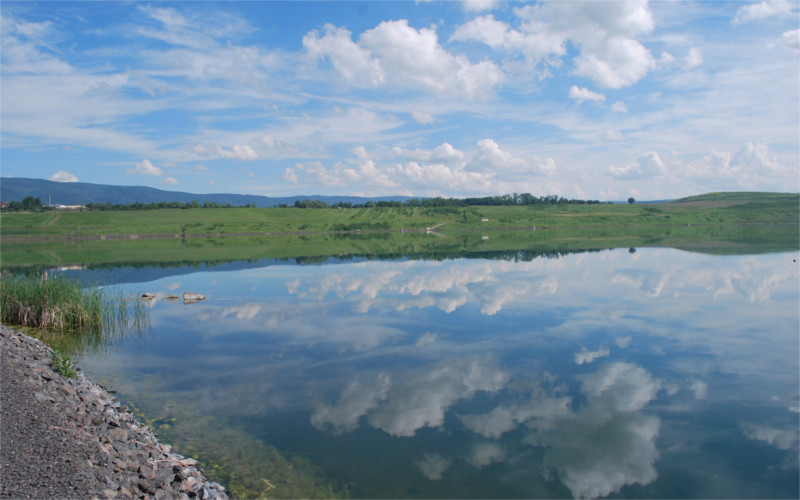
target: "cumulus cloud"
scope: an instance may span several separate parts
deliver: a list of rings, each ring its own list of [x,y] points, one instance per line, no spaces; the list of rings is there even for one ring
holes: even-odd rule
[[[578,47],[579,53],[573,61],[575,74],[589,78],[600,86],[615,89],[630,86],[637,82],[656,66],[656,62],[650,52],[636,37],[650,33],[654,28],[654,21],[647,0],[638,0],[626,2],[551,2],[535,6],[529,6],[516,10],[521,18],[530,21],[546,21],[548,28],[564,39],[569,39]]]
[[[413,110],[411,113],[414,120],[418,123],[422,125],[429,125],[433,124],[438,120],[434,116],[429,113],[417,110]]]
[[[712,152],[697,160],[679,163],[682,173],[688,178],[711,179],[726,182],[745,182],[753,187],[772,184],[777,179],[785,179],[785,182],[797,182],[797,164],[791,165],[784,164],[770,152],[767,144],[759,142],[748,142],[735,152],[723,151],[712,148]]]
[[[669,281],[669,275],[665,273],[643,269],[639,270],[627,270],[621,269],[614,274],[611,279],[611,283],[631,285],[635,287],[645,294],[652,297],[657,297],[661,295]]]
[[[781,43],[783,46],[785,48],[796,53],[800,53],[800,28],[795,30],[791,30],[783,33],[781,37]]]
[[[469,12],[478,12],[488,10],[492,10],[496,5],[500,3],[500,0],[462,0],[462,5],[465,10]]]
[[[747,437],[752,440],[756,440],[765,442],[782,450],[790,450],[797,447],[798,441],[798,435],[796,427],[779,428],[763,424],[759,424],[748,422],[744,422],[742,426],[744,432]]]
[[[614,412],[632,412],[644,408],[656,395],[661,386],[660,382],[654,379],[645,369],[631,363],[618,362],[605,365],[595,374],[582,377],[582,392],[591,399],[593,404]]]
[[[61,170],[49,177],[49,180],[57,182],[65,182],[69,183],[78,181],[78,178],[74,175],[65,171]]]
[[[342,391],[335,405],[319,405],[312,414],[311,421],[312,425],[319,429],[331,428],[336,435],[355,430],[358,426],[360,417],[376,407],[387,397],[390,386],[390,378],[387,374],[381,373],[367,380],[354,380]]]
[[[163,184],[170,185],[174,185],[179,184],[179,182],[176,178],[172,177],[166,177],[160,182]]]
[[[787,0],[766,0],[759,3],[746,5],[739,8],[731,24],[736,25],[754,21],[758,21],[773,17],[787,17],[791,15],[793,10],[793,4]]]
[[[769,154],[768,147],[765,143],[755,143],[749,142],[731,158],[730,165],[733,170],[745,170],[752,172],[774,173],[780,171],[782,167],[778,160]]]
[[[615,112],[622,113],[627,113],[628,109],[624,102],[620,101],[616,101],[611,107],[611,110]]]
[[[569,420],[559,427],[557,437],[553,437],[552,446],[545,458],[545,464],[558,470],[558,476],[576,498],[601,498],[618,491],[625,485],[639,484],[646,485],[654,481],[659,476],[654,466],[659,456],[655,442],[660,430],[660,421],[656,418],[632,413],[616,415],[612,418],[591,419],[591,408],[574,419]]]
[[[606,348],[595,351],[590,351],[584,348],[583,350],[574,354],[574,359],[575,363],[579,365],[592,363],[596,359],[610,355],[610,350]]]
[[[575,74],[589,78],[602,87],[617,89],[635,84],[658,64],[649,51],[636,37],[650,33],[654,28],[654,21],[647,0],[638,0],[627,2],[550,2],[514,9],[518,19],[518,26],[514,27],[489,15],[481,16],[457,28],[450,40],[457,41],[475,41],[483,43],[496,50],[502,50],[514,57],[518,55],[526,61],[529,67],[543,66],[540,71],[543,77],[549,76],[547,68],[562,65],[561,59],[568,54],[566,48],[570,41],[579,51],[573,61]]]
[[[656,479],[658,475],[654,466],[659,454],[655,444],[660,428],[659,418],[638,414],[654,398],[662,385],[645,370],[634,364],[621,362],[605,365],[597,373],[583,377],[582,392],[587,396],[587,402],[578,412],[563,420],[553,433],[544,438],[551,447],[545,457],[545,464],[558,469],[558,475],[576,498],[596,498],[608,495],[629,484],[648,484]]]
[[[215,158],[221,158],[241,160],[254,160],[259,158],[259,156],[251,146],[247,144],[234,144],[231,148],[226,149],[219,145],[199,144],[194,147],[194,151],[200,155]]]
[[[477,41],[485,44],[494,49],[503,50],[512,54],[518,52],[531,65],[536,65],[543,62],[555,65],[559,64],[555,57],[566,55],[566,38],[563,33],[551,29],[546,23],[533,19],[528,19],[518,31],[506,23],[495,19],[492,15],[480,16],[456,29],[451,37],[452,41]]]
[[[316,30],[310,32],[303,37],[303,46],[309,55],[318,58],[328,58],[335,69],[347,80],[351,82],[356,82],[364,80],[369,81],[374,87],[383,84],[386,77],[385,72],[378,58],[372,55],[370,51],[353,42],[351,32],[345,28],[337,27],[331,24],[326,24],[322,35]]]
[[[649,179],[665,175],[667,174],[667,169],[657,152],[651,151],[641,155],[635,163],[622,167],[610,167],[609,172],[612,177],[625,180],[640,179]]]
[[[507,432],[511,431],[519,425],[536,418],[540,419],[545,422],[565,418],[571,414],[571,398],[549,395],[539,388],[531,392],[530,399],[525,403],[506,406],[500,406],[485,414],[467,415],[459,415],[459,418],[466,428],[486,438],[497,439]]]
[[[428,454],[426,453],[421,460],[416,461],[415,464],[426,478],[433,480],[441,480],[444,473],[451,464],[451,460],[438,454]]]
[[[498,369],[489,358],[476,358],[468,360],[448,361],[432,367],[428,367],[404,379],[392,380],[388,375],[381,373],[373,377],[353,381],[342,391],[336,402],[317,405],[311,417],[311,424],[320,429],[330,428],[337,435],[357,428],[362,417],[366,416],[368,424],[393,436],[412,436],[422,427],[440,427],[444,422],[445,413],[452,404],[461,399],[470,398],[478,391],[496,392],[504,386],[508,379],[508,374]]]
[[[464,152],[455,148],[450,144],[446,142],[433,149],[416,149],[412,150],[396,147],[391,150],[394,157],[402,157],[408,160],[423,162],[429,162],[451,164],[455,164],[462,163],[465,158]]]
[[[163,171],[159,168],[154,166],[148,159],[144,159],[142,162],[136,163],[133,169],[127,169],[127,172],[131,175],[142,175],[163,176]]]
[[[574,100],[579,104],[580,104],[586,101],[591,101],[597,103],[605,102],[606,98],[604,94],[597,93],[590,90],[586,88],[578,87],[574,84],[569,91],[569,97]]]
[[[445,412],[452,404],[461,399],[470,398],[478,391],[495,392],[501,389],[508,381],[508,374],[498,369],[489,358],[461,361],[452,361],[427,370],[393,387],[387,395],[385,402],[368,415],[369,424],[394,436],[412,436],[422,427],[440,427],[444,422]]]
[[[303,45],[309,55],[317,59],[329,59],[336,71],[349,81],[361,79],[375,87],[385,85],[400,88],[407,88],[429,92],[439,95],[456,95],[470,99],[485,99],[504,77],[502,72],[493,62],[486,60],[474,64],[464,56],[451,54],[440,45],[434,27],[417,29],[409,25],[407,20],[383,21],[377,26],[361,34],[357,43],[353,41],[348,30],[327,24],[322,35],[315,30],[303,37]]]
[[[501,149],[499,145],[493,140],[488,138],[479,140],[477,145],[477,149],[467,166],[468,170],[509,173],[513,172],[534,175],[549,175],[554,173],[556,169],[554,160],[550,159],[544,159],[534,156],[530,162],[522,158],[516,157],[510,153]]]
[[[464,152],[445,142],[432,149],[407,149],[395,146],[388,154],[379,155],[371,154],[361,147],[350,149],[355,159],[346,159],[329,167],[318,161],[299,163],[284,172],[284,179],[322,185],[326,187],[346,186],[355,183],[361,183],[388,193],[401,185],[418,196],[446,186],[454,190],[480,193],[525,190],[532,176],[549,176],[556,172],[556,164],[552,158],[541,158],[535,155],[519,157],[503,149],[492,138],[479,140],[473,153]]]
[[[683,69],[691,69],[697,67],[703,63],[703,56],[702,49],[698,47],[692,47],[684,58],[683,63]]]
[[[502,462],[505,458],[505,452],[499,444],[491,442],[483,442],[474,445],[469,454],[464,458],[468,463],[474,467],[478,468],[482,468],[497,462]]]

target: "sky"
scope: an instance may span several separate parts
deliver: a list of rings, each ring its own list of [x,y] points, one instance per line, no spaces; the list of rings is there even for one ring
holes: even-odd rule
[[[717,191],[800,191],[800,3],[788,0],[749,2],[654,0],[540,1],[467,0],[463,1],[167,2],[0,2],[0,177],[32,177],[58,181],[143,186],[196,193],[238,193],[270,196],[321,195],[460,197],[525,193],[602,200],[675,198]]]

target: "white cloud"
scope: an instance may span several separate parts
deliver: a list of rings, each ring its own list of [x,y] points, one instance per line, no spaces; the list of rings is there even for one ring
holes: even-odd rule
[[[235,144],[228,149],[226,149],[219,145],[201,144],[197,144],[193,149],[195,153],[200,155],[215,158],[221,158],[241,160],[254,160],[259,158],[258,154],[249,144]]]
[[[624,102],[620,101],[616,101],[611,107],[611,110],[615,112],[622,113],[627,113],[628,109]]]
[[[489,61],[483,61],[473,65],[465,56],[454,56],[440,46],[434,28],[424,28],[417,30],[408,25],[407,19],[398,21],[385,21],[375,28],[362,34],[359,42],[381,57],[381,62],[395,84],[406,85],[444,95],[454,94],[469,98],[484,98],[499,83],[503,80],[503,74],[495,64]]]
[[[425,371],[392,387],[386,397],[386,401],[368,415],[369,424],[394,436],[412,436],[422,427],[440,427],[444,422],[445,413],[452,404],[461,399],[470,398],[478,391],[495,392],[501,389],[508,381],[508,374],[498,369],[489,358],[460,361],[451,361]]]
[[[575,74],[590,78],[602,87],[617,89],[635,84],[656,66],[656,62],[646,47],[634,37],[651,33],[655,25],[647,0],[637,0],[625,2],[551,2],[533,7],[524,7],[516,11],[521,18],[531,21],[546,21],[549,28],[578,46],[579,53],[573,61]]]
[[[494,63],[486,60],[473,64],[466,57],[449,53],[440,44],[434,27],[417,29],[410,27],[407,20],[383,21],[377,26],[361,34],[358,43],[352,42],[350,31],[330,25],[325,25],[325,34],[321,36],[317,31],[309,32],[303,39],[304,47],[309,55],[319,59],[327,57],[339,73],[349,81],[363,80],[374,86],[386,86],[419,90],[445,96],[455,95],[471,99],[485,99],[503,79],[503,74]]]
[[[463,152],[455,148],[450,144],[445,142],[431,150],[421,149],[410,150],[397,147],[393,148],[392,153],[394,156],[403,157],[409,160],[425,162],[429,162],[451,164],[456,164],[463,163],[465,156]]]
[[[522,158],[516,157],[510,153],[501,149],[497,143],[491,138],[478,140],[477,150],[467,165],[467,169],[478,172],[513,173],[522,173],[530,175],[552,175],[556,169],[554,160],[532,157],[532,164]]]
[[[412,116],[416,122],[422,125],[429,125],[433,124],[438,120],[434,116],[429,113],[417,110],[412,110]]]
[[[584,348],[583,350],[574,354],[574,359],[575,363],[579,365],[584,364],[588,364],[592,363],[596,359],[610,355],[610,350],[606,348],[595,351],[589,351]]]
[[[634,364],[623,362],[606,364],[595,374],[582,377],[582,392],[590,398],[592,406],[601,406],[605,409],[617,412],[632,412],[640,410],[646,406],[656,395],[661,386],[660,382],[656,380],[644,369]]]
[[[597,103],[605,102],[606,98],[604,94],[597,93],[592,91],[587,88],[580,87],[580,88],[573,84],[569,91],[569,97],[574,100],[579,104],[583,103],[585,101],[591,101]]]
[[[415,464],[420,470],[425,477],[431,480],[441,480],[444,473],[451,464],[451,460],[438,454],[430,454],[426,453],[422,459],[415,462]]]
[[[578,48],[578,54],[573,60],[575,74],[590,78],[599,86],[617,89],[635,84],[658,64],[650,52],[636,37],[650,33],[654,28],[653,17],[646,0],[624,2],[551,2],[514,9],[519,21],[518,30],[490,15],[481,16],[457,28],[450,40],[457,41],[479,41],[497,50],[501,49],[512,55],[519,54],[527,61],[529,67],[542,63],[546,66],[557,67],[561,65],[561,58],[567,55],[566,47],[569,41]],[[546,68],[541,71],[542,77],[550,76]]]
[[[745,146],[736,153],[731,159],[730,165],[732,169],[739,171],[743,170],[753,173],[761,172],[766,174],[775,173],[783,169],[781,165],[774,156],[770,156],[767,145],[763,143],[756,143],[748,142]]]
[[[798,183],[797,164],[784,164],[771,154],[767,144],[759,142],[748,142],[735,152],[721,151],[712,148],[712,152],[697,160],[686,162],[679,162],[677,166],[681,174],[690,179],[697,179],[705,183],[714,182],[720,183],[718,190],[729,189],[731,185],[742,184],[750,186],[750,190],[761,188],[768,191],[767,186],[778,184],[786,185]]]
[[[163,176],[163,171],[159,168],[154,166],[148,159],[144,159],[142,162],[136,163],[133,169],[127,169],[128,174],[133,175],[142,175]]]
[[[690,389],[694,395],[695,399],[701,400],[706,399],[708,395],[708,384],[702,380],[693,379],[689,381]]]
[[[407,149],[396,147],[384,158],[371,154],[362,149],[351,149],[356,158],[338,162],[332,167],[327,167],[318,161],[299,163],[284,173],[284,179],[293,179],[329,187],[343,186],[358,183],[392,194],[391,190],[403,187],[415,195],[430,194],[430,189],[450,189],[458,191],[484,193],[518,191],[525,192],[531,176],[553,175],[556,170],[555,160],[531,155],[527,159],[518,157],[504,150],[492,139],[481,139],[477,144],[475,151],[469,155],[446,142],[432,149]],[[386,163],[385,159],[399,159],[405,162]],[[364,154],[354,154],[358,150]]]
[[[483,442],[474,445],[468,456],[465,457],[465,460],[474,467],[478,468],[482,468],[496,462],[500,462],[504,460],[506,456],[505,452],[499,444],[490,442]]]
[[[519,52],[531,66],[543,62],[556,65],[561,63],[554,57],[566,55],[566,39],[564,35],[549,28],[545,23],[530,18],[523,26],[521,30],[516,30],[504,22],[496,20],[492,14],[478,17],[456,29],[451,37],[452,41],[477,41],[485,44],[495,49],[501,49],[510,53]]]
[[[176,178],[172,177],[165,177],[161,182],[162,184],[171,185],[175,185],[179,184],[179,182]]]
[[[501,0],[462,0],[462,5],[466,11],[471,12],[478,12],[487,10],[491,10],[500,3]]]
[[[790,450],[797,448],[798,440],[798,433],[796,427],[779,428],[763,424],[759,424],[748,422],[742,424],[744,433],[749,439],[754,440],[762,441],[774,446],[779,449],[784,450]]]
[[[628,363],[612,363],[602,367],[596,374],[583,377],[582,391],[587,397],[586,404],[576,413],[562,420],[553,433],[545,437],[546,443],[551,447],[545,458],[545,464],[557,469],[559,476],[575,498],[596,498],[608,495],[629,484],[649,484],[659,476],[654,465],[659,456],[655,443],[660,427],[660,420],[655,417],[642,415],[637,412],[654,399],[662,384],[641,367]]]
[[[691,69],[697,67],[703,63],[703,56],[702,49],[698,47],[692,47],[688,52],[683,61],[683,69]]]
[[[640,155],[636,162],[624,167],[611,167],[609,170],[610,175],[615,178],[628,180],[631,179],[649,179],[661,176],[666,175],[667,171],[666,167],[657,153],[652,151]]]
[[[319,405],[312,414],[311,422],[317,429],[324,429],[330,426],[336,435],[355,430],[358,426],[360,417],[376,407],[387,397],[390,387],[390,378],[387,374],[381,373],[376,376],[364,381],[354,380],[341,393],[335,405]]]
[[[375,57],[366,49],[352,41],[351,32],[345,28],[337,27],[331,24],[325,24],[323,36],[316,30],[310,32],[303,37],[303,46],[310,55],[317,58],[327,57],[338,72],[347,80],[351,82],[368,81],[374,86],[382,85],[385,81],[386,75],[379,59]]]
[[[599,416],[592,418],[592,408],[587,408],[580,416],[563,423],[549,443],[552,447],[545,458],[545,464],[558,470],[558,476],[576,498],[600,498],[619,491],[623,486],[636,484],[647,485],[659,477],[654,465],[659,456],[655,442],[660,430],[660,422],[657,418],[633,413],[616,415],[612,418]]]
[[[766,0],[759,3],[746,5],[739,8],[734,19],[731,21],[734,25],[747,23],[747,22],[763,20],[772,17],[787,17],[791,15],[793,10],[793,4],[787,0]]]
[[[633,286],[648,296],[657,297],[661,295],[669,281],[669,274],[651,270],[639,269],[641,270],[633,270],[619,269],[611,278],[611,284],[625,284]]]
[[[800,53],[800,29],[797,29],[784,32],[781,37],[781,42],[784,48],[785,48],[796,53]]]
[[[426,332],[419,338],[415,344],[416,348],[421,348],[430,345],[434,344],[438,340],[439,334],[431,332]]]
[[[296,184],[299,182],[299,179],[296,172],[292,169],[290,168],[286,168],[282,177],[283,180]],[[301,166],[297,168],[299,168],[303,169],[303,167]]]
[[[74,175],[65,171],[61,170],[49,177],[49,180],[57,182],[77,182],[78,178]]]
[[[471,415],[459,415],[459,418],[466,428],[486,438],[498,439],[504,434],[514,429],[519,425],[534,419],[539,419],[544,422],[566,418],[571,414],[571,397],[559,397],[546,394],[543,390],[537,388],[531,394],[529,402],[507,406],[500,406],[485,414]]]

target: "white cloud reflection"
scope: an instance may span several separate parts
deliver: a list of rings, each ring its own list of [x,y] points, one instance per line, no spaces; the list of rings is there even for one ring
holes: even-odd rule
[[[544,465],[557,471],[558,476],[577,498],[601,497],[620,490],[623,486],[633,484],[648,484],[657,478],[655,463],[659,456],[655,443],[661,423],[657,417],[639,413],[655,398],[662,384],[641,367],[630,363],[616,362],[604,365],[595,373],[578,377],[582,381],[581,392],[586,401],[573,411],[572,398],[547,393],[539,388],[532,393],[530,402],[524,405],[500,406],[483,415],[463,415],[459,417],[466,428],[487,438],[499,439],[502,435],[524,424],[532,431],[525,439],[526,444],[545,448]],[[484,447],[466,460],[486,464],[503,459],[502,450],[497,443],[494,448]]]
[[[354,430],[360,418],[365,415],[370,426],[384,431],[393,436],[412,436],[423,427],[439,427],[443,425],[446,411],[456,401],[474,396],[478,391],[495,392],[503,388],[508,380],[508,374],[497,368],[490,357],[447,361],[440,364],[422,369],[408,377],[391,384],[388,374],[380,373],[369,383],[353,382],[343,390],[335,404],[324,404],[317,406],[311,418],[312,425],[321,429],[329,426],[337,433]]]

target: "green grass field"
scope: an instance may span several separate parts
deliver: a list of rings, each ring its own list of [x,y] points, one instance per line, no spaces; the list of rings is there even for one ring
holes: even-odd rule
[[[763,222],[798,222],[800,199],[796,194],[762,193],[715,193],[667,203],[620,205],[550,205],[514,206],[357,208],[347,209],[252,208],[213,208],[94,212],[0,213],[0,240],[7,241],[23,238],[73,238],[124,237],[214,235],[265,235],[269,233],[372,231],[411,229],[418,230],[441,225],[437,230],[443,233],[469,229],[537,227],[577,227],[748,223]]]

